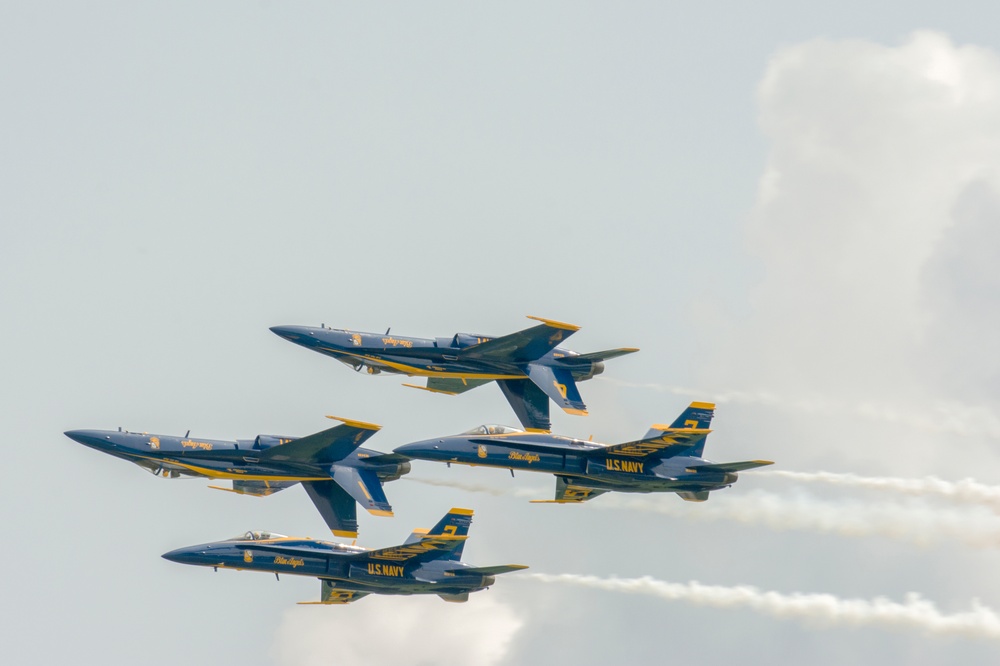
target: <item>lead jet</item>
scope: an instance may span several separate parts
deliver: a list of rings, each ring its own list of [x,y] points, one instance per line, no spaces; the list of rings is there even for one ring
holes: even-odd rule
[[[381,483],[397,479],[410,470],[410,465],[398,456],[361,448],[361,444],[381,428],[377,425],[330,416],[342,424],[318,433],[299,438],[261,435],[249,440],[225,441],[122,431],[74,430],[64,433],[70,438],[89,447],[128,461],[164,478],[197,477],[232,480],[232,488],[210,487],[246,495],[268,496],[298,483],[302,484],[334,535],[342,537],[356,537],[358,527],[356,505],[360,504],[373,515],[393,516]]]
[[[338,360],[358,371],[366,370],[368,374],[389,373],[428,377],[426,386],[404,385],[437,393],[456,395],[493,381],[497,382],[523,426],[534,433],[550,431],[549,399],[569,414],[586,415],[587,409],[575,384],[604,372],[604,361],[639,350],[633,347],[581,354],[556,346],[578,330],[578,326],[536,317],[528,317],[541,323],[531,328],[500,337],[460,333],[453,336],[432,339],[363,333],[324,327],[276,326],[269,329],[285,339]]]
[[[547,434],[530,433],[506,426],[482,426],[461,434],[408,444],[394,449],[396,453],[410,458],[467,465],[498,467],[556,474],[555,499],[532,502],[581,503],[609,491],[640,493],[673,492],[685,500],[699,502],[707,500],[711,491],[727,487],[736,482],[740,471],[773,464],[765,459],[717,464],[702,457],[715,405],[710,403],[694,402],[670,425],[654,425],[642,439],[615,445],[606,445]]]
[[[448,602],[466,602],[470,593],[489,587],[494,583],[496,575],[527,568],[523,565],[472,567],[460,561],[474,511],[454,507],[433,529],[416,529],[402,545],[377,550],[262,532],[249,532],[237,538],[174,550],[163,555],[165,559],[179,563],[220,568],[241,569],[315,577],[321,580],[321,596],[319,602],[300,602],[306,604],[347,604],[370,594],[404,595],[436,594]]]

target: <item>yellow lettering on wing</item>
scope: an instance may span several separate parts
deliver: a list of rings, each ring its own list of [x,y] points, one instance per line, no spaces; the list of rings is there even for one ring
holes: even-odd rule
[[[209,451],[213,449],[213,445],[211,443],[194,441],[195,440],[183,440],[181,444],[183,448],[191,448],[204,450]]]
[[[530,453],[524,453],[517,451],[511,451],[508,456],[508,459],[531,463],[540,461],[540,457],[536,454]]]
[[[606,458],[605,465],[609,471],[614,471],[637,474],[644,474],[644,463],[635,461],[623,460],[610,458]]]
[[[373,563],[369,563],[367,566],[368,574],[373,575],[391,577],[403,577],[403,571],[404,567],[401,565],[393,565]]]
[[[300,558],[290,557],[290,558],[280,555],[276,555],[274,559],[274,564],[278,564],[291,566],[293,569],[299,566],[304,566],[304,560]]]

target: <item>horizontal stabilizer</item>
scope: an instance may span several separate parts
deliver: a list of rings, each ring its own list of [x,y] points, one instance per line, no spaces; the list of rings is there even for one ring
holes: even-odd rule
[[[688,467],[686,471],[693,472],[718,472],[722,473],[742,471],[774,464],[772,461],[760,460],[754,460],[752,461],[747,461],[727,463],[713,463]]]
[[[528,367],[528,378],[539,388],[557,405],[567,413],[579,415],[587,415],[587,408],[583,402],[571,372],[567,369],[531,363]]]
[[[596,362],[600,362],[639,351],[639,348],[619,348],[616,349],[579,354],[562,358],[561,361],[568,362],[572,362],[578,360]]]
[[[269,496],[294,485],[299,482],[293,481],[272,481],[264,480],[262,481],[237,479],[233,481],[233,488],[227,488],[219,486],[210,485],[209,488],[232,492],[239,494],[263,497]]]
[[[535,317],[528,318],[543,322],[537,326],[514,333],[499,337],[465,348],[459,352],[459,359],[473,359],[516,364],[534,361],[545,355],[580,328],[574,325]]]
[[[270,448],[262,452],[261,458],[265,460],[282,461],[300,461],[314,463],[331,463],[341,460],[349,455],[380,429],[381,426],[332,416],[326,418],[343,421],[341,425]]]
[[[520,570],[527,569],[528,565],[496,565],[498,566],[478,567],[467,567],[458,569],[446,570],[446,573],[452,573],[459,576],[465,574],[471,574],[487,576],[498,575]]]
[[[432,377],[428,378],[426,387],[413,384],[403,384],[404,386],[449,395],[457,395],[481,386],[494,380],[484,379],[462,378],[447,378]]]

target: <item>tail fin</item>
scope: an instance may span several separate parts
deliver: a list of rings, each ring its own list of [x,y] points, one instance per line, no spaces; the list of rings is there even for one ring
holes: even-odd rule
[[[456,547],[448,552],[447,559],[461,560],[465,544],[464,537],[468,536],[472,520],[473,511],[469,509],[457,508],[452,508],[438,523],[425,534],[421,535],[421,539],[432,539],[438,537],[459,537]]]
[[[650,439],[661,436],[675,429],[709,429],[714,415],[715,404],[704,402],[692,402],[669,426],[658,424],[650,427],[643,439]],[[690,454],[700,458],[703,454],[705,439],[701,438],[691,449]]]

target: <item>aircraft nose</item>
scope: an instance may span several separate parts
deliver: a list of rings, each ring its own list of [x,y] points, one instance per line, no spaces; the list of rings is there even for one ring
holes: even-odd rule
[[[400,454],[412,458],[434,458],[436,454],[440,451],[441,440],[436,439],[434,440],[428,440],[420,441],[403,445],[394,449],[394,453]]]
[[[71,430],[63,432],[66,436],[75,441],[86,446],[105,449],[114,446],[109,436],[105,431],[91,430]]]
[[[303,340],[309,339],[313,334],[311,327],[295,326],[274,326],[269,329],[277,335],[289,341],[298,343]]]
[[[196,547],[186,547],[169,551],[160,557],[172,562],[184,564],[199,564],[201,557],[204,553]]]

